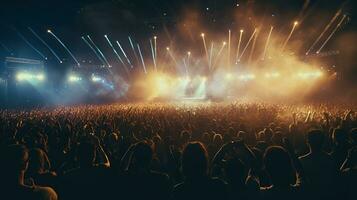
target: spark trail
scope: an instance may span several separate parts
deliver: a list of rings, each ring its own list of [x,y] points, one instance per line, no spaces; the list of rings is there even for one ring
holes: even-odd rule
[[[215,43],[211,42],[210,54],[209,59],[209,65],[211,65],[212,61],[213,52],[214,44]]]
[[[138,63],[139,63],[139,59],[137,53],[136,53],[134,45],[130,36],[128,36],[129,41],[132,48],[132,50],[134,54],[135,58],[137,62]]]
[[[264,49],[263,54],[262,60],[265,60],[266,54],[269,44],[272,32],[274,27],[272,25],[271,27],[268,35]]]
[[[254,31],[248,41],[241,54],[238,59],[238,61],[240,61],[248,47],[251,41],[256,33],[257,29],[255,27]]]
[[[107,35],[104,35],[105,38],[112,49],[114,53],[117,57],[118,59],[122,64],[124,68],[126,73],[127,73],[128,76],[130,76],[130,74],[129,70],[128,70],[126,65],[123,61],[119,54],[117,52],[112,43],[109,39]]]
[[[93,41],[89,35],[87,35],[87,37],[91,43],[99,53],[109,68],[110,67],[112,66],[110,65],[107,59],[102,52],[98,47]]]
[[[154,48],[155,58],[156,63],[157,61],[157,36],[154,36]]]
[[[239,57],[241,43],[243,35],[243,28],[242,30],[241,28],[240,33],[237,49],[236,57],[235,61],[236,59],[236,63],[239,62],[240,62]]]
[[[154,49],[151,38],[150,41],[150,45],[152,57],[155,70],[156,72],[157,70],[156,62]]]
[[[306,53],[307,56],[315,46],[321,39],[326,32],[331,26],[335,21],[341,13],[342,12],[341,8],[340,10],[338,10],[334,16],[326,26],[322,32],[314,42],[311,47],[310,47]]]
[[[107,35],[104,35],[105,38],[109,45],[112,49],[114,53],[117,57],[120,62],[125,66],[125,64],[122,59],[119,55],[109,39]]]
[[[259,34],[259,31],[257,31],[254,38],[252,46],[249,57],[248,62],[249,63],[251,63],[251,61],[255,48],[257,38]]]
[[[60,63],[62,63],[62,61],[53,49],[39,36],[32,28],[28,27],[28,28],[32,34],[46,46],[55,57],[58,61]]]
[[[77,64],[77,66],[80,66],[80,64],[73,54],[72,53],[68,48],[60,39],[61,38],[59,38],[50,30],[46,31],[53,36],[63,47],[70,55]]]
[[[298,22],[296,21],[295,21],[293,26],[287,38],[283,44],[281,51],[281,53],[283,53],[285,49],[285,48],[294,32],[294,29],[295,31],[297,24],[298,26]]]
[[[47,60],[47,57],[41,52],[30,43],[20,32],[16,31],[16,32],[21,39],[31,48],[39,55],[45,60]]]
[[[120,49],[122,53],[126,59],[131,68],[133,68],[133,64],[132,66],[131,62],[128,57],[121,45],[117,40],[116,42]]]
[[[224,49],[224,48],[227,44],[228,43],[224,42],[223,41],[222,46],[219,51],[216,58],[213,63],[212,68],[213,69],[220,58],[220,56],[222,53]]]
[[[322,45],[317,52],[318,53],[322,52],[321,51],[328,42],[332,37],[341,25],[346,17],[346,15],[343,15],[342,19],[340,21],[332,32],[326,40]]]
[[[144,60],[142,54],[141,49],[139,44],[137,44],[137,48],[140,55],[141,60],[144,71],[145,74],[147,74],[147,72]]]
[[[228,33],[228,51],[227,60],[228,68],[230,68],[230,61],[231,47],[231,30],[229,30]]]
[[[81,38],[87,45],[88,46],[89,46],[91,50],[92,50],[103,65],[105,66],[106,64],[99,54],[98,53],[91,45],[85,38],[83,35]]]
[[[13,54],[9,48],[7,46],[0,42],[0,46],[4,49],[6,49],[4,50],[10,54],[10,55],[14,55]]]
[[[210,58],[209,57],[206,43],[205,38],[205,34],[203,33],[201,33],[201,35],[203,42],[204,48],[206,55],[208,66],[210,69],[212,67],[210,62]]]

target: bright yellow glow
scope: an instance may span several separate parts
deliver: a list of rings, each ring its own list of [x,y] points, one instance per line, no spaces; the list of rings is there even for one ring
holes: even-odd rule
[[[171,49],[168,47],[166,47],[166,50],[169,51]]]
[[[34,74],[26,72],[21,72],[16,75],[16,79],[19,81],[33,81],[31,80],[43,81],[45,79],[45,75],[41,73],[37,74]]]
[[[269,73],[265,73],[265,77],[270,79],[274,79],[280,77],[280,73],[278,72],[273,72]]]
[[[239,31],[242,33],[245,31],[242,29]]]
[[[298,21],[295,21],[294,24],[295,26],[298,25]]]
[[[238,78],[243,81],[245,81],[252,80],[256,78],[255,74],[243,74],[238,77]]]
[[[299,72],[297,75],[298,78],[303,79],[315,79],[320,77],[323,76],[323,72],[318,70],[319,71],[309,71]]]
[[[203,33],[201,33],[201,37],[205,37],[205,34]]]
[[[233,79],[233,75],[231,73],[227,73],[225,76],[226,79],[228,80],[232,80]]]
[[[69,82],[77,82],[81,80],[81,77],[74,75],[70,75],[68,79]]]

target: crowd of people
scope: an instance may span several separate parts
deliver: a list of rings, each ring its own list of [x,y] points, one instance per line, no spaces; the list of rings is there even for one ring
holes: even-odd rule
[[[127,104],[91,105],[25,110],[0,110],[0,199],[65,199],[224,199],[356,199],[357,177],[357,116],[352,106],[320,104],[316,105],[285,105],[254,103],[200,103],[188,104],[153,103],[149,104]]]

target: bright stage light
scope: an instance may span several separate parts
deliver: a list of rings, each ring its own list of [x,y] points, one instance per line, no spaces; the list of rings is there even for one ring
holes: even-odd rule
[[[243,81],[247,81],[252,80],[256,78],[255,74],[243,74],[238,77],[238,78]]]
[[[96,76],[93,75],[92,78],[93,83],[94,82],[99,82],[104,80],[100,77]]]
[[[319,71],[312,71],[308,72],[300,72],[296,75],[301,79],[312,79],[321,78],[319,77],[323,76],[323,72]]]
[[[267,78],[272,79],[280,77],[280,73],[276,72],[271,72],[273,73],[266,73],[265,76]]]
[[[68,77],[68,81],[71,82],[78,82],[82,80],[82,78],[78,76],[75,75],[71,75]]]
[[[230,80],[234,79],[233,78],[233,75],[231,73],[227,73],[225,76],[225,79]]]
[[[20,72],[16,74],[16,79],[19,81],[32,81],[36,80],[39,81],[43,81],[45,79],[45,75],[42,73],[35,74],[33,73],[24,72]]]

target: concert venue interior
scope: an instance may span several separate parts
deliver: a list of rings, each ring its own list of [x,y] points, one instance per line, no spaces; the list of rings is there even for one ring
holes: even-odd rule
[[[286,198],[339,199],[355,199],[349,189],[356,185],[356,179],[357,91],[357,1],[353,0],[61,0],[2,0],[0,9],[0,150],[1,165],[7,162],[11,164],[0,169],[1,175],[19,162],[14,158],[22,154],[21,162],[30,155],[29,167],[19,169],[21,186],[45,187],[51,199],[111,199],[115,194],[119,199],[131,194],[131,199],[153,198],[170,199],[280,199],[278,186],[289,188],[284,194]],[[82,168],[83,154],[92,169],[102,165],[111,172],[100,173],[79,170],[76,177],[71,170]],[[25,196],[31,192],[9,187],[2,194]],[[167,175],[169,181],[162,183],[153,171]],[[120,177],[121,193],[114,189],[116,182],[113,177]],[[33,159],[39,159],[41,170],[34,172]],[[296,176],[290,180],[281,180],[288,175],[289,168]],[[106,184],[86,184],[99,178]],[[219,191],[221,182],[228,188],[226,192]],[[300,181],[307,190],[301,193]],[[313,157],[321,146],[317,160]],[[284,163],[286,156],[289,161],[287,165],[275,163]],[[328,171],[329,161],[334,171]],[[239,184],[232,179],[241,177]],[[344,175],[346,169],[353,171]],[[322,159],[322,149],[326,154]]]
[[[265,100],[302,100],[319,98],[331,100],[331,95],[338,96],[353,97],[355,68],[355,60],[353,56],[356,51],[355,42],[353,14],[353,3],[336,1],[325,6],[313,1],[307,1],[303,4],[297,1],[288,6],[284,5],[279,1],[230,1],[224,2],[178,1],[173,3],[149,2],[136,2],[131,5],[125,2],[77,3],[54,7],[47,2],[26,3],[16,1],[4,5],[2,13],[1,36],[1,93],[4,104],[11,106],[34,105],[65,105],[87,103],[166,101],[204,101]],[[350,85],[342,94],[338,93],[345,84]],[[18,10],[24,11],[21,15],[10,15]],[[63,14],[68,10],[69,15]]]

